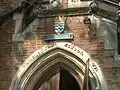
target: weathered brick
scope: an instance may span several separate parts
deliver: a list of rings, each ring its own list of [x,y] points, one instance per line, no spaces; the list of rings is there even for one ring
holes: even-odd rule
[[[14,21],[11,19],[10,18],[3,26],[1,30],[0,28],[0,90],[9,90],[9,87],[11,83],[11,81],[15,73],[19,66],[20,65],[34,52],[42,47],[48,43],[48,41],[44,41],[44,35],[47,34],[55,34],[54,30],[53,29],[53,19],[48,19],[44,20],[44,22],[45,23],[41,22],[42,24],[43,25],[39,26],[35,32],[37,34],[30,33],[26,34],[25,39],[23,42],[12,42],[12,36],[14,32],[15,26],[15,21]],[[102,70],[108,85],[108,90],[120,90],[120,78],[119,80],[120,74],[120,64],[115,61],[114,59],[113,52],[111,51],[105,51],[104,48],[104,42],[97,39],[96,37],[95,30],[91,41],[88,32],[89,30],[83,22],[84,16],[78,16],[76,17],[68,17],[66,23],[67,21],[67,27],[66,32],[69,33],[73,33],[74,35],[74,40],[65,40],[72,43],[77,46],[81,48],[90,54],[93,59],[95,59],[98,64]],[[18,6],[19,2],[19,0],[7,0],[7,2],[1,5],[0,10],[1,12],[9,10],[10,8],[14,8]],[[66,8],[67,6],[67,0],[62,0],[63,4],[63,8]],[[54,41],[49,41],[52,42]]]

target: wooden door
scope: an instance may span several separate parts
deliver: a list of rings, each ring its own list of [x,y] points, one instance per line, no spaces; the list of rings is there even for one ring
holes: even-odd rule
[[[38,90],[59,90],[59,83],[60,79],[59,81],[60,75],[60,73],[59,73],[54,76],[49,80],[42,85]]]
[[[79,85],[77,81],[72,74],[70,74],[67,70],[63,69],[61,69],[59,73],[58,73],[49,80],[42,85],[39,89],[40,90],[80,90],[80,89]]]

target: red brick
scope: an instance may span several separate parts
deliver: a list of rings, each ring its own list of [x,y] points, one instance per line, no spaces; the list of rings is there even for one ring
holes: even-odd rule
[[[37,31],[36,32],[37,35],[29,34],[26,35],[24,42],[12,42],[12,36],[14,32],[15,26],[15,21],[14,21],[10,19],[4,24],[2,29],[0,31],[0,90],[9,90],[9,88],[10,84],[18,65],[23,63],[32,53],[39,49],[43,46],[47,44],[49,42],[44,41],[44,35],[47,34],[55,34],[55,32],[53,30],[53,20],[48,20],[42,28],[39,27]],[[107,81],[108,86],[108,90],[116,90],[120,89],[120,78],[119,80],[120,74],[120,63],[117,63],[114,59],[114,57],[112,51],[105,51],[104,48],[104,42],[100,41],[96,38],[96,34],[93,35],[93,39],[91,41],[88,32],[89,30],[85,25],[83,22],[83,16],[78,16],[76,17],[68,17],[67,22],[67,28],[66,32],[69,33],[73,33],[74,35],[74,40],[70,41],[68,39],[68,41],[81,48],[90,54],[92,58],[96,60],[102,70]],[[18,6],[18,1],[14,0],[11,1],[7,0],[6,4],[4,4],[0,7],[0,11],[6,11],[12,7],[12,8],[16,8],[14,7]],[[67,7],[67,0],[62,0],[63,5],[63,9]],[[22,49],[20,51],[21,45],[23,45]],[[8,4],[9,2],[9,6]]]

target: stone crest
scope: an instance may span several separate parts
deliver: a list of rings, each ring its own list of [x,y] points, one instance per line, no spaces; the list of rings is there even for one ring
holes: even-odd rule
[[[65,31],[65,26],[66,28],[65,24],[66,26],[65,21],[65,17],[64,17],[58,16],[60,17],[56,17],[55,20],[54,27],[54,31],[59,35]]]

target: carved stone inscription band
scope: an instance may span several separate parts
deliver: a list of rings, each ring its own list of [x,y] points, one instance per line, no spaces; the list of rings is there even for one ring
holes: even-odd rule
[[[89,58],[90,60],[90,72],[89,76],[91,77],[92,88],[93,86],[92,90],[107,90],[107,85],[103,75],[98,65],[85,51],[80,48],[76,46],[71,43],[65,42],[53,42],[55,43],[51,43],[47,45],[46,45],[39,50],[35,51],[20,67],[17,72],[13,79],[13,81],[11,85],[10,90],[37,90],[33,88],[37,85],[35,84],[37,84],[41,85],[54,74],[55,71],[52,71],[56,68],[62,66],[64,67],[79,79],[79,81],[83,82],[84,75],[86,62]],[[55,59],[57,58],[64,58],[62,59]],[[45,73],[46,75],[47,78],[45,78]],[[49,75],[50,73],[52,75]],[[47,74],[48,72],[49,74]]]

